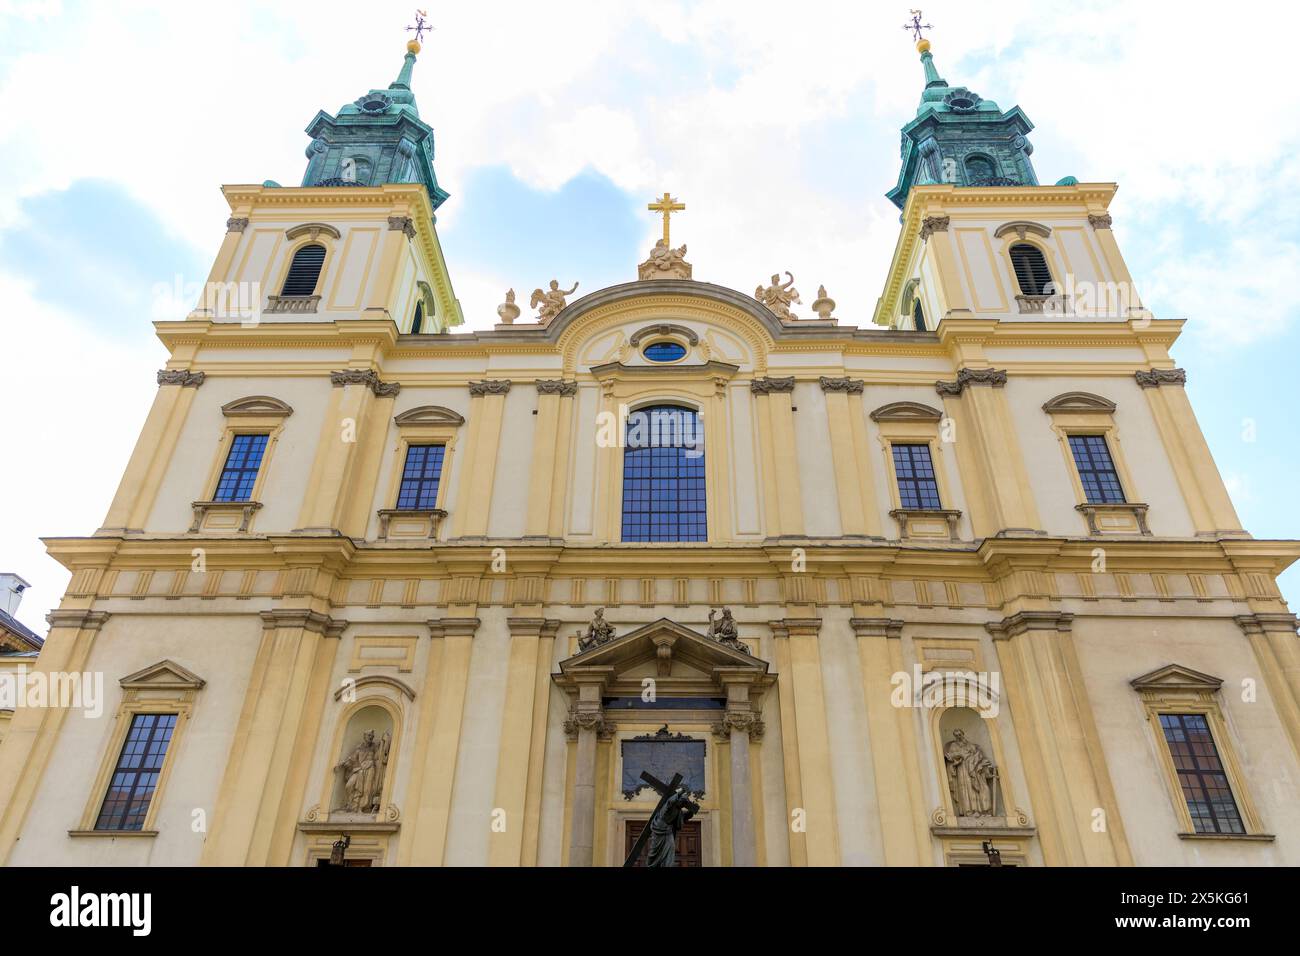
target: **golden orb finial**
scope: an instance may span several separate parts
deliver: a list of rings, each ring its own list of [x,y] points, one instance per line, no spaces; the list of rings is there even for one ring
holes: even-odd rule
[[[409,40],[406,46],[409,53],[414,54],[419,54],[422,45],[416,40]]]
[[[922,38],[916,44],[916,48],[918,52],[923,54],[929,51],[931,47],[930,40]]]

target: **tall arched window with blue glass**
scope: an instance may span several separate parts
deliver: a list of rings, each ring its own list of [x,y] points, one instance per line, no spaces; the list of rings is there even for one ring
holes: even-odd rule
[[[622,540],[626,542],[683,542],[707,540],[707,518],[704,435],[700,414],[692,408],[670,405],[657,405],[638,409],[629,414],[625,432],[622,525]]]

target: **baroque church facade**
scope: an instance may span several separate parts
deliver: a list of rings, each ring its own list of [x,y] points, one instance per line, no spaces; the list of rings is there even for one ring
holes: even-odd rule
[[[463,319],[437,235],[433,137],[410,90],[418,43],[412,43],[397,81],[312,121],[303,186],[225,186],[231,213],[203,301],[185,320],[156,323],[171,358],[102,528],[84,537],[47,539],[49,552],[73,573],[33,670],[104,675],[103,715],[56,707],[15,707],[0,744],[0,862],[79,865],[622,865],[674,775],[696,811],[675,836],[679,866],[1300,864],[1300,642],[1275,578],[1300,554],[1300,542],[1255,540],[1242,528],[1169,354],[1182,326],[1142,307],[1110,225],[1115,184],[1036,181],[1027,118],[942,79],[923,39],[924,95],[902,134],[899,238],[871,326],[842,321],[824,288],[801,316],[791,276],[774,276],[751,293],[699,281],[666,230],[632,281],[579,295],[555,282],[532,293],[530,317],[510,292],[491,331],[456,332]]]

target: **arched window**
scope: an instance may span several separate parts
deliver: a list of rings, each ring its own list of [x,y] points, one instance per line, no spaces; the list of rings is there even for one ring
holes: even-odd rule
[[[417,302],[414,315],[412,322],[411,329],[411,334],[417,334],[421,333],[424,316],[423,306],[423,302]]]
[[[980,155],[973,155],[966,158],[965,162],[967,181],[968,185],[974,186],[994,178],[995,174],[993,162],[987,157]]]
[[[626,542],[678,542],[707,540],[707,519],[703,428],[699,414],[692,409],[668,405],[638,409],[629,415],[626,429],[623,485],[622,540]]]
[[[920,299],[916,298],[914,301],[913,309],[914,329],[921,332],[927,331],[927,327]]]
[[[314,295],[319,278],[326,252],[325,246],[315,243],[310,243],[299,248],[295,254],[291,263],[281,292],[281,296],[293,296],[306,297]]]
[[[1041,250],[1029,243],[1017,243],[1010,248],[1010,256],[1022,295],[1039,296],[1051,294],[1052,278],[1045,258]]]

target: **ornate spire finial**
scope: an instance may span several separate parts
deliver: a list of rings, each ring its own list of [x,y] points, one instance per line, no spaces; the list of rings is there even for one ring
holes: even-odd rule
[[[912,32],[919,51],[924,52],[929,49],[929,43],[922,35],[923,30],[934,29],[930,23],[921,24],[922,12],[919,8],[908,11],[912,14],[910,23],[903,25],[903,29]]]
[[[680,203],[672,197],[666,190],[663,197],[647,205],[648,210],[661,213],[663,217],[663,242],[665,246],[669,246],[669,218],[672,212],[683,211],[686,207],[684,203]]]
[[[427,11],[417,9],[415,12],[415,25],[405,27],[408,32],[415,31],[415,38],[407,43],[407,47],[409,52],[417,55],[420,51],[423,32],[434,29],[426,24]]]

